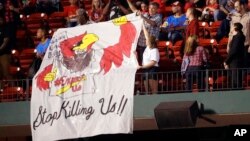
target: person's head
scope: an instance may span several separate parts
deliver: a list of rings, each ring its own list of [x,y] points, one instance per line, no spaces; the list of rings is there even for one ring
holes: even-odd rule
[[[244,10],[246,10],[248,3],[248,1],[246,0],[238,0],[234,3],[234,7],[237,12],[240,13]]]
[[[157,46],[156,38],[155,37],[150,35],[148,41],[147,39],[146,45],[150,48],[156,48]]]
[[[188,10],[186,12],[186,16],[188,19],[193,18],[195,18],[195,9],[193,8],[188,8]]]
[[[193,35],[192,35],[188,37],[186,41],[184,52],[186,55],[190,55],[194,54],[195,51],[198,45],[198,40],[197,36]]]
[[[140,6],[141,6],[142,13],[143,12],[147,12],[148,10],[148,5],[147,7],[146,3],[142,2]]]
[[[217,0],[209,0],[209,4],[211,4],[212,5],[217,3]]]
[[[48,32],[46,28],[44,27],[42,27],[38,29],[37,32],[37,38],[40,39],[46,38],[46,36]]]
[[[233,27],[234,25],[234,31],[237,32],[242,32],[243,26],[241,23],[237,22],[238,23],[234,23]]]
[[[70,5],[76,5],[77,0],[69,0]]]
[[[159,6],[159,4],[155,2],[151,2],[149,5],[149,13],[151,16],[157,14]]]
[[[177,2],[172,3],[172,11],[174,14],[182,12],[181,11],[181,3],[179,1],[175,1]]]
[[[141,7],[142,1],[136,1],[135,3],[135,7],[138,9],[142,8]]]
[[[79,25],[83,25],[87,23],[88,19],[88,17],[84,9],[79,9],[76,11],[77,21]]]
[[[100,0],[92,0],[92,7],[95,8],[100,8],[102,5],[102,1]]]

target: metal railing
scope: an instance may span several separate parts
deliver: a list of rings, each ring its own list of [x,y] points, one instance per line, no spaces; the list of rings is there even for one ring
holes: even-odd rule
[[[193,71],[189,71],[183,74],[179,71],[175,72],[161,72],[152,74],[144,73],[138,73],[136,74],[134,94],[136,95],[159,94],[181,93],[188,92],[201,92],[218,91],[235,90],[239,90],[250,89],[250,69],[236,69],[226,70],[222,69],[220,70],[209,70]],[[8,80],[10,81],[4,80],[0,81],[0,89],[1,87],[0,96],[0,102],[13,101],[26,101],[30,100],[31,96],[31,92],[32,84],[30,79],[24,79],[20,80]]]
[[[205,92],[214,91],[237,90],[242,90],[250,88],[250,69],[233,69],[227,70],[223,69],[211,70],[189,71],[184,74],[180,71],[176,72],[161,72],[153,74],[141,73],[136,74],[135,88],[135,95],[139,95],[152,94],[156,93],[159,94],[176,93],[191,92]],[[157,89],[155,93],[154,86],[152,83],[156,83]]]
[[[30,79],[20,79],[18,80],[4,80],[0,81],[0,102],[20,101],[25,101],[30,100],[31,96],[31,86],[32,84]]]

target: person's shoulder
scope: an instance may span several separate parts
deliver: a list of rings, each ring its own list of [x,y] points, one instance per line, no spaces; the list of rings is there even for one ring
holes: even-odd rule
[[[174,15],[170,15],[170,16],[165,19],[167,20],[171,20],[175,18]]]
[[[156,48],[152,48],[151,51],[154,52],[158,52],[159,51],[158,48],[154,47]]]
[[[239,35],[241,38],[245,38],[245,36],[243,32],[240,32]]]
[[[186,18],[186,14],[182,14],[181,16],[182,18]]]

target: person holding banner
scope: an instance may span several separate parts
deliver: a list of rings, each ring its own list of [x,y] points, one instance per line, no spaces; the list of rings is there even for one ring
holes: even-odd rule
[[[150,36],[154,36],[157,41],[159,36],[160,31],[160,27],[162,23],[162,17],[159,13],[158,14],[159,4],[155,2],[150,2],[149,6],[148,13],[143,14],[143,12],[138,10],[132,3],[131,0],[127,0],[129,6],[132,11],[136,13],[143,19],[145,26],[145,27],[148,31],[150,35]],[[137,46],[138,60],[140,64],[141,62],[143,57],[143,53],[146,48],[146,41],[145,36],[142,31],[139,37]]]
[[[47,28],[43,27],[42,27],[37,30],[37,38],[40,39],[40,43],[37,45],[36,50],[36,57],[33,61],[29,68],[28,72],[28,76],[29,78],[33,78],[36,73],[39,69],[42,62],[43,58],[50,43],[51,39],[50,39],[46,37],[47,33],[48,33]]]
[[[152,94],[156,94],[157,92],[158,85],[157,80],[157,74],[156,74],[158,71],[160,57],[159,54],[159,50],[157,49],[157,45],[156,38],[153,36],[149,35],[149,34],[146,28],[143,23],[143,30],[146,40],[146,44],[147,46],[143,54],[143,57],[142,66],[139,66],[138,69],[143,69],[145,74],[144,80],[144,84],[146,89],[146,92],[150,92],[149,91],[148,85],[150,87]]]

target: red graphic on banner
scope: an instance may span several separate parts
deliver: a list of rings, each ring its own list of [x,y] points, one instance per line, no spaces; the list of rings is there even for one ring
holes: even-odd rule
[[[85,32],[84,34],[70,38],[65,40],[60,43],[60,47],[63,58],[62,57],[62,62],[67,69],[76,72],[82,71],[88,65],[91,60],[91,53],[93,44],[99,40],[99,36],[95,34]],[[113,62],[117,68],[121,66],[124,60],[123,55],[130,58],[132,45],[135,39],[136,33],[136,28],[131,22],[130,23],[124,15],[123,17],[113,20],[113,24],[120,27],[120,33],[119,42],[104,48],[104,52],[99,63],[101,70],[104,70],[104,74],[110,71]],[[50,87],[49,83],[56,78],[56,74],[57,68],[52,69],[52,63],[50,65],[44,68],[44,70],[37,75],[37,85],[40,90],[48,90]],[[81,81],[78,81],[71,84],[65,86],[60,89],[56,94],[61,94],[67,91],[73,87],[71,86],[76,86]]]

